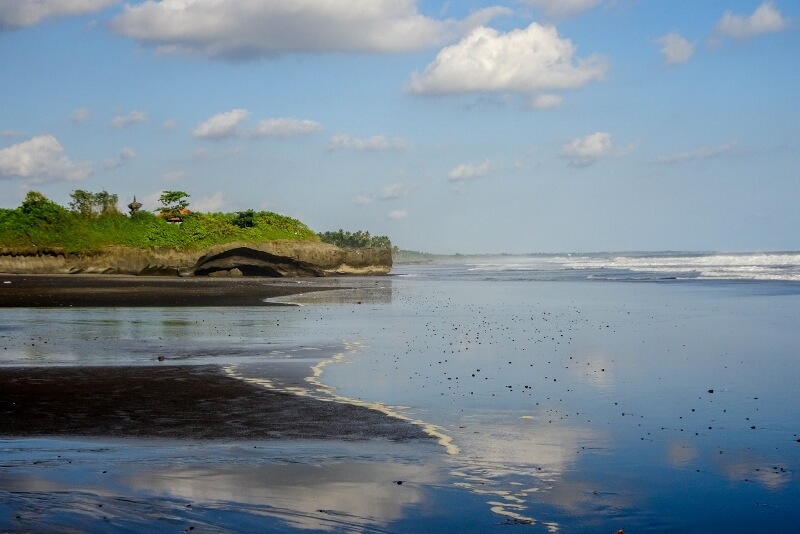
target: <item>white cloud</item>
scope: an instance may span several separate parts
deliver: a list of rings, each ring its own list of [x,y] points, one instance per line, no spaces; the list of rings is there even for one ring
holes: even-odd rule
[[[91,114],[91,110],[85,107],[82,107],[77,109],[71,114],[70,118],[72,122],[77,123],[81,123],[87,120]]]
[[[442,49],[432,63],[428,65],[422,73],[413,73],[407,88],[410,92],[420,94],[437,94],[502,91],[519,92],[575,88],[603,78],[607,70],[607,60],[599,56],[592,56],[587,59],[574,61],[575,47],[570,40],[560,38],[554,26],[543,26],[533,22],[526,28],[503,33],[491,28],[481,27],[474,30],[460,42]]]
[[[780,32],[789,26],[789,22],[774,6],[773,1],[765,1],[749,16],[734,15],[731,11],[726,11],[715,28],[715,34],[738,39],[746,38],[768,33]]]
[[[680,35],[676,33],[669,33],[659,38],[656,42],[661,45],[661,54],[663,55],[665,63],[669,65],[674,65],[687,63],[691,58],[695,51],[695,46]]]
[[[656,158],[656,163],[663,164],[673,164],[687,161],[708,159],[718,157],[734,150],[736,143],[729,143],[716,147],[705,147],[697,150],[681,152]]]
[[[603,158],[611,156],[614,152],[611,134],[606,132],[596,132],[584,137],[574,139],[562,146],[561,154],[569,160],[570,165],[584,167],[592,164]]]
[[[340,133],[335,135],[329,140],[327,148],[331,151],[341,149],[351,149],[359,151],[370,151],[401,150],[408,148],[410,144],[406,139],[399,137],[389,138],[383,135],[379,135],[368,138],[357,138],[344,133]]]
[[[321,124],[312,120],[292,118],[271,118],[259,121],[254,129],[242,129],[243,124],[250,115],[246,109],[237,109],[217,114],[197,126],[193,133],[194,138],[217,140],[238,137],[273,137],[284,138],[308,135],[321,131],[323,128]]]
[[[124,147],[117,156],[116,158],[109,159],[104,162],[104,166],[106,170],[110,170],[118,168],[137,156],[137,154],[135,150],[129,147]]]
[[[218,212],[227,202],[222,192],[218,191],[211,196],[198,199],[191,202],[190,208],[192,211],[203,212]]]
[[[393,200],[407,196],[411,192],[412,188],[408,185],[401,182],[397,182],[386,186],[376,193],[356,196],[353,200],[354,203],[360,205],[365,205],[377,201],[386,201]]]
[[[82,15],[98,11],[106,7],[116,4],[118,0],[0,0],[0,29],[11,28],[18,28],[32,26],[41,22],[45,19],[73,15]]]
[[[265,136],[286,138],[287,137],[309,135],[321,131],[323,128],[321,124],[312,120],[291,118],[271,118],[260,121],[251,134],[258,137]]]
[[[9,130],[11,129],[7,130],[4,130],[0,131],[0,137],[7,138],[15,138],[20,137],[22,136],[21,132],[14,130]]]
[[[543,10],[546,15],[550,17],[558,18],[571,16],[575,16],[583,12],[593,8],[600,4],[603,0],[523,0],[527,3]]]
[[[162,129],[166,131],[170,131],[174,129],[177,125],[177,124],[176,120],[172,119],[168,119],[162,123]]]
[[[448,181],[462,181],[481,177],[486,175],[490,169],[490,163],[488,159],[484,159],[483,163],[477,164],[460,164],[453,168],[448,174]]]
[[[560,95],[542,94],[534,97],[530,100],[529,107],[533,109],[551,109],[559,107],[564,99]]]
[[[181,170],[171,171],[162,174],[162,180],[168,182],[177,182],[182,180],[186,177],[187,173]]]
[[[110,122],[110,125],[114,128],[123,128],[133,124],[144,122],[148,119],[145,113],[140,111],[133,111],[126,115],[115,115]]]
[[[399,221],[404,219],[408,217],[408,212],[405,210],[392,210],[388,215],[391,219]]]
[[[201,139],[209,139],[218,140],[237,136],[241,134],[238,126],[250,115],[247,110],[237,108],[230,111],[217,114],[208,119],[197,127],[193,133],[193,137]]]
[[[239,60],[293,53],[368,52],[389,53],[421,50],[429,46],[441,44],[466,27],[485,22],[491,17],[510,11],[505,8],[490,8],[477,12],[464,21],[444,21],[430,18],[418,13],[416,0],[353,0],[348,2],[325,0],[191,0],[148,0],[138,4],[126,4],[123,12],[112,20],[112,28],[119,33],[156,47],[161,53],[185,53],[231,60]]]
[[[75,163],[66,156],[64,149],[57,139],[51,135],[40,135],[23,142],[4,149],[0,150],[0,176],[15,178],[19,178],[28,183],[43,183],[61,180],[75,181],[84,179],[93,173],[93,165],[88,162]]]
[[[406,184],[402,183],[394,183],[383,188],[378,194],[377,199],[382,201],[389,200],[397,199],[408,195],[410,188]]]

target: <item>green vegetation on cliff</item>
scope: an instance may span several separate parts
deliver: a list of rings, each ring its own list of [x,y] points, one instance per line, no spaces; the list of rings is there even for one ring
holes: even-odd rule
[[[16,209],[0,209],[0,246],[7,248],[28,249],[58,248],[68,252],[94,251],[113,245],[141,248],[169,247],[179,249],[195,249],[236,241],[259,242],[283,239],[290,240],[319,241],[319,236],[300,221],[276,213],[250,210],[237,213],[196,213],[187,211],[184,192],[167,192],[161,197],[164,207],[158,215],[132,208],[132,213],[129,217],[117,211],[117,197],[106,192],[94,193],[78,190],[72,193],[71,209],[65,208],[34,191],[29,192],[22,204]]]
[[[317,234],[323,242],[333,244],[342,248],[392,248],[390,238],[386,236],[371,236],[369,232],[361,231],[351,232],[340,229],[337,231],[330,231]]]

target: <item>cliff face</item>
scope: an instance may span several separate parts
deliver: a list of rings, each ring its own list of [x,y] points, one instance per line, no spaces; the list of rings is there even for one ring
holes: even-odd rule
[[[0,249],[0,272],[19,274],[115,274],[181,276],[256,276],[289,277],[349,275],[387,275],[392,266],[391,251],[387,249],[341,249],[333,245],[315,242],[275,241],[260,243],[230,243],[196,251],[182,251],[171,249],[138,249],[122,247],[110,247],[100,252],[80,254],[69,254],[56,250],[22,250]]]

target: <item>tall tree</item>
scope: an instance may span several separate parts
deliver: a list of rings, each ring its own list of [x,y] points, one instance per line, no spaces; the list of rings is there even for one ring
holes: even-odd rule
[[[187,199],[191,196],[187,193],[182,191],[163,191],[158,201],[162,204],[161,213],[169,217],[181,217],[182,212],[188,207],[189,203]]]
[[[94,194],[85,190],[78,189],[70,193],[71,200],[69,206],[72,211],[86,217],[91,217],[94,213]]]
[[[115,214],[118,213],[118,195],[109,193],[104,190],[98,193],[93,193],[89,191],[78,189],[70,193],[71,200],[69,204],[71,210],[85,217],[91,217],[101,215]]]
[[[118,213],[118,196],[115,194],[111,194],[104,190],[94,194],[94,202],[96,211],[101,215],[115,214]]]

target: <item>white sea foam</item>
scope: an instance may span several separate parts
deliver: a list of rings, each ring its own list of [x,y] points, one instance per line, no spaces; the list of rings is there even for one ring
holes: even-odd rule
[[[676,253],[648,254],[580,254],[509,256],[471,262],[466,264],[467,271],[473,274],[539,272],[557,273],[577,270],[586,272],[586,278],[599,279],[707,279],[800,281],[800,253],[706,254]]]
[[[629,271],[636,273],[651,273],[680,278],[704,278],[742,280],[773,280],[800,281],[800,253],[775,253],[773,254],[717,254],[695,255],[656,255],[650,256],[628,255],[586,256],[569,258],[564,264],[566,268],[579,269]]]

